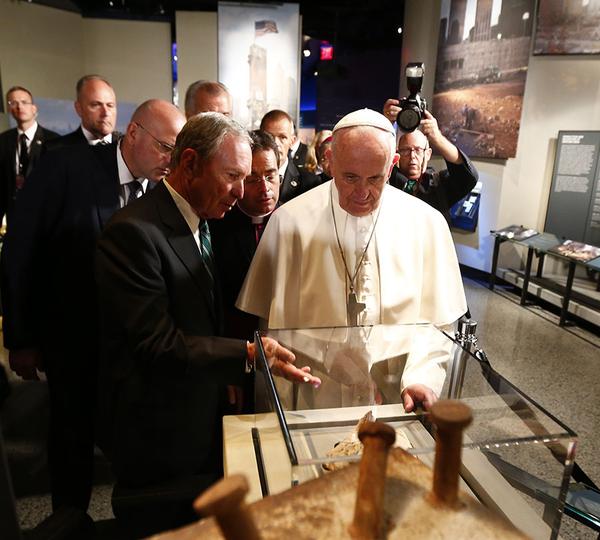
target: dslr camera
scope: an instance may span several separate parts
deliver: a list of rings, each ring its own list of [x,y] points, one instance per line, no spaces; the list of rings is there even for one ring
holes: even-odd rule
[[[405,73],[407,78],[407,85],[409,92],[409,96],[400,100],[400,111],[397,117],[397,124],[404,132],[412,132],[418,127],[426,109],[426,100],[420,96],[425,68],[424,63],[415,62],[408,63],[405,69]]]

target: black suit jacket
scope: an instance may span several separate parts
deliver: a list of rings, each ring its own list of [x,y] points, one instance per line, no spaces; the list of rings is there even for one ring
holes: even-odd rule
[[[72,132],[59,137],[53,140],[47,146],[47,150],[51,150],[53,151],[59,148],[70,146],[84,145],[89,144],[84,134],[81,125],[76,130]],[[116,143],[122,134],[116,130],[112,135],[112,142]]]
[[[280,203],[284,203],[318,185],[320,185],[320,181],[319,177],[304,169],[298,169],[292,160],[289,158],[288,163],[280,189],[279,199]]]
[[[74,153],[68,148],[46,153],[21,190],[2,253],[4,325],[4,343],[8,349],[38,348],[42,350],[46,362],[57,362],[64,366],[73,361],[85,365],[96,353],[97,321],[96,293],[93,272],[93,262],[96,239],[104,225],[119,206],[119,185],[115,144],[99,147],[83,146],[81,152]],[[89,362],[93,372],[93,358]]]
[[[415,191],[411,193],[442,213],[449,223],[450,219],[450,208],[457,202],[468,195],[475,186],[478,179],[478,173],[471,161],[463,152],[459,150],[464,162],[459,164],[447,163],[447,169],[437,172],[429,166],[417,185]],[[389,181],[392,186],[405,191],[408,179],[394,166]]]
[[[163,182],[157,187],[116,214],[102,235],[97,248],[96,270],[100,299],[102,355],[100,366],[100,444],[109,455],[119,482],[132,485],[214,471],[222,448],[220,436],[219,393],[224,383],[238,383],[243,379],[246,350],[245,342],[218,337],[220,308],[212,299],[220,299],[209,280],[193,236]]]
[[[16,196],[16,156],[18,140],[18,132],[15,127],[0,134],[0,222],[4,216],[12,210],[13,202]],[[41,126],[38,123],[38,126],[31,144],[29,152],[29,162],[25,177],[28,177],[44,152],[49,141],[58,138],[58,134]]]
[[[249,314],[236,309],[235,304],[238,296],[257,247],[256,234],[256,229],[251,219],[236,206],[221,219],[209,221],[213,248],[223,293],[225,328],[225,336],[252,339],[253,333],[258,327],[258,317]],[[262,225],[266,226],[268,216]]]
[[[293,161],[298,169],[302,169],[305,165],[307,155],[308,147],[307,145],[301,142],[296,152],[293,157]]]

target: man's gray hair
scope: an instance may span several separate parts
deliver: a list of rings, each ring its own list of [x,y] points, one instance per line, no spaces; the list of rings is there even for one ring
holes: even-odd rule
[[[238,122],[218,112],[206,112],[191,117],[187,122],[177,137],[171,160],[171,170],[179,165],[182,153],[187,148],[193,149],[204,162],[212,158],[228,135],[232,135],[244,139],[250,147],[252,143],[248,133]]]
[[[184,107],[186,116],[189,117],[194,114],[196,94],[201,91],[206,93],[211,96],[216,96],[224,94],[230,97],[230,93],[227,87],[223,84],[219,82],[206,80],[198,80],[191,84],[186,91]]]

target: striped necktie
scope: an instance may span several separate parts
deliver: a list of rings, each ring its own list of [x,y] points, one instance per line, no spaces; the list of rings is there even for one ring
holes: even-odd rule
[[[201,247],[201,254],[203,262],[211,280],[210,286],[213,287],[214,283],[214,261],[209,228],[206,220],[202,220],[199,226],[199,232]]]

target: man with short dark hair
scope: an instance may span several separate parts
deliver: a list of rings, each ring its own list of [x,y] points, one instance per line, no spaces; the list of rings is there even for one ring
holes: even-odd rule
[[[185,113],[187,119],[196,114],[204,112],[219,112],[227,116],[232,116],[232,98],[226,86],[219,82],[203,80],[199,80],[191,84],[186,91],[185,100]]]
[[[85,144],[93,145],[100,144],[110,144],[118,139],[119,133],[115,131],[117,116],[117,104],[114,90],[108,81],[100,75],[87,75],[78,80],[76,87],[76,99],[74,103],[75,111],[81,120],[81,124],[76,130],[57,139],[48,146],[50,151],[60,147]]]
[[[6,98],[8,110],[16,122],[17,126],[0,134],[0,224],[5,215],[10,213],[18,192],[23,186],[26,178],[31,172],[44,151],[47,141],[56,138],[58,134],[39,125],[36,120],[37,114],[37,107],[30,91],[22,86],[14,86],[7,91]]]
[[[282,179],[280,189],[280,202],[284,203],[320,184],[320,179],[315,175],[303,169],[298,169],[294,162],[290,157],[290,149],[297,139],[294,133],[294,124],[293,120],[289,114],[282,110],[274,109],[265,114],[261,121],[260,129],[269,133],[274,137],[278,147],[281,158],[279,173]]]
[[[99,289],[102,353],[100,394],[103,398],[101,428],[117,480],[121,487],[161,486],[182,498],[171,506],[159,505],[154,512],[142,512],[142,519],[161,518],[163,526],[175,526],[194,519],[190,501],[202,489],[222,475],[219,397],[225,384],[241,382],[247,366],[254,358],[254,343],[222,337],[222,305],[207,219],[221,219],[244,195],[244,180],[251,172],[251,147],[247,132],[237,123],[221,113],[205,113],[191,118],[178,136],[172,156],[170,175],[147,195],[115,214],[99,241],[96,254],[96,273]],[[291,364],[293,355],[273,340],[265,338],[263,344],[273,370],[297,381],[317,384],[321,381]],[[175,482],[197,487],[197,491],[181,493]]]
[[[258,328],[258,318],[238,310],[234,305],[265,227],[279,200],[279,169],[280,159],[278,147],[273,137],[265,131],[257,130],[250,133],[252,141],[252,159],[251,172],[244,182],[244,195],[235,207],[220,220],[211,220],[209,224],[212,235],[216,261],[223,290],[225,325],[226,336],[251,339],[254,331]]]
[[[45,370],[48,381],[51,419],[48,448],[51,479],[53,510],[68,506],[86,510],[89,502],[92,482],[94,412],[97,381],[98,332],[96,291],[93,272],[93,262],[96,239],[107,221],[116,210],[139,197],[149,182],[157,182],[169,172],[170,155],[178,133],[184,123],[183,114],[167,101],[150,100],[137,107],[121,144],[83,146],[75,153],[71,147],[64,147],[45,154],[22,190],[2,252],[4,330],[4,345],[9,351],[10,367],[24,379],[38,379],[37,370]]]

